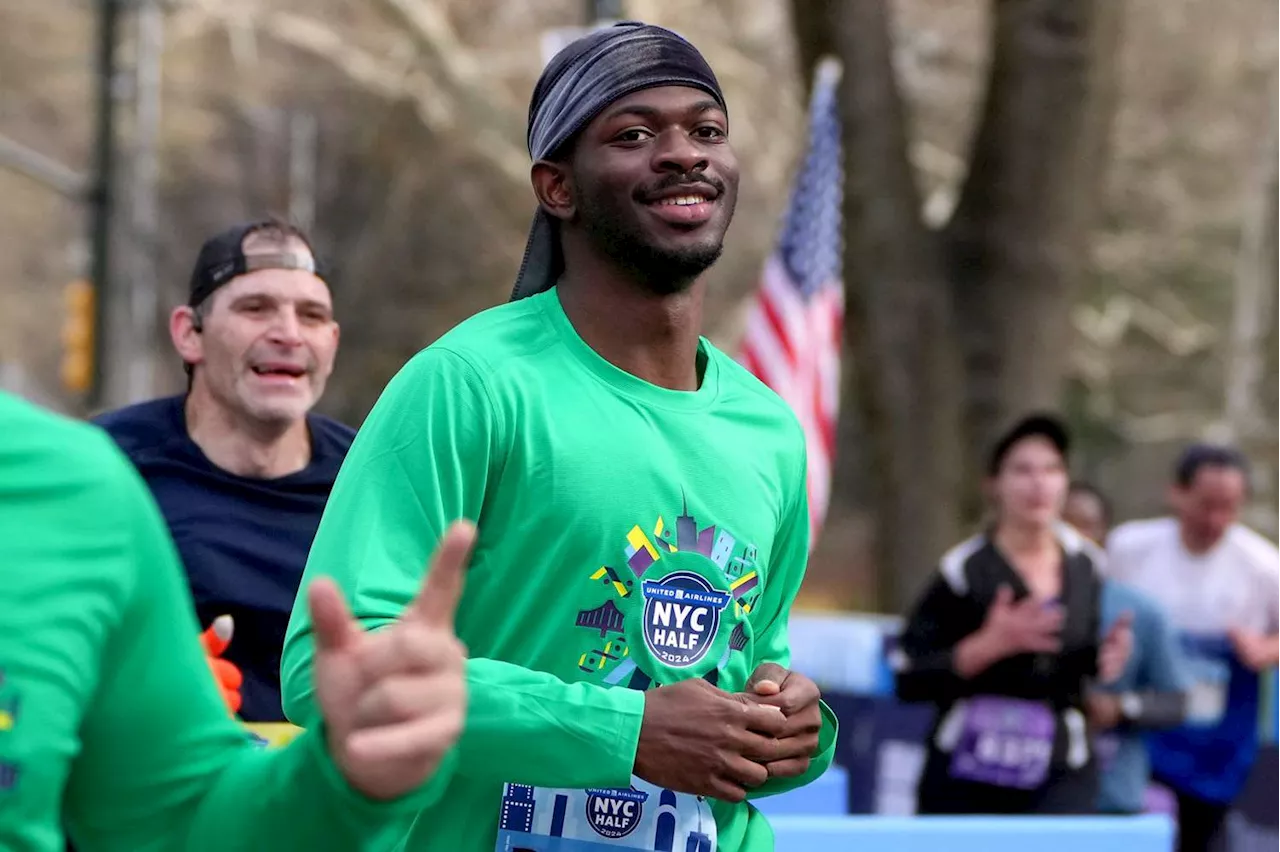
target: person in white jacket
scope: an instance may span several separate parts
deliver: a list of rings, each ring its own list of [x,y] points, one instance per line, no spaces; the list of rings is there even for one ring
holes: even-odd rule
[[[1273,543],[1238,522],[1249,493],[1248,463],[1242,454],[1231,448],[1198,443],[1186,449],[1178,461],[1170,494],[1173,516],[1127,523],[1114,529],[1107,542],[1109,573],[1158,601],[1179,633],[1195,682],[1190,699],[1204,716],[1206,706],[1214,724],[1183,727],[1151,735],[1150,745],[1153,776],[1174,791],[1178,799],[1180,852],[1207,850],[1250,773],[1258,748],[1257,722],[1261,672],[1277,664],[1277,629],[1280,592],[1280,552]]]

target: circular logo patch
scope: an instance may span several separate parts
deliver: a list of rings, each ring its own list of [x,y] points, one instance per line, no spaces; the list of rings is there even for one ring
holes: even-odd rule
[[[722,612],[732,601],[730,594],[715,589],[707,579],[694,571],[678,570],[656,581],[643,580],[641,591],[644,600],[642,627],[645,644],[657,661],[674,669],[685,669],[695,665],[706,656],[718,634]]]
[[[588,789],[585,809],[588,822],[593,830],[601,836],[611,839],[617,839],[627,836],[639,825],[642,814],[643,804],[648,798],[648,793],[632,789]]]

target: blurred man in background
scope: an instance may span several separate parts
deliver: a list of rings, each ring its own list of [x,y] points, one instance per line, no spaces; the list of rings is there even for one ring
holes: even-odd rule
[[[1108,539],[1109,567],[1115,577],[1140,589],[1161,605],[1180,634],[1194,683],[1189,701],[1200,709],[1195,715],[1217,719],[1216,723],[1162,732],[1151,737],[1151,759],[1155,778],[1176,792],[1179,812],[1179,850],[1197,852],[1208,849],[1250,773],[1258,749],[1259,673],[1277,663],[1277,612],[1280,593],[1280,556],[1274,544],[1237,522],[1248,493],[1248,467],[1243,455],[1231,448],[1200,444],[1189,447],[1177,462],[1171,493],[1172,517],[1134,522],[1118,527]]]
[[[1074,528],[1099,547],[1103,547],[1112,521],[1112,512],[1109,500],[1094,486],[1085,482],[1073,481],[1069,488],[1063,511],[1063,520]]]
[[[1185,691],[1190,684],[1176,635],[1162,609],[1150,597],[1110,577],[1103,581],[1101,596],[1102,630],[1107,632],[1123,612],[1132,618],[1133,649],[1123,672],[1115,682],[1091,691],[1086,703],[1088,720],[1095,735],[1095,749],[1100,768],[1098,810],[1103,813],[1122,815],[1136,814],[1154,806],[1149,795],[1150,768],[1142,733],[1149,729],[1173,727],[1185,721],[1187,708]],[[1112,519],[1109,501],[1097,488],[1085,482],[1072,482],[1062,518],[1100,547],[1104,546]]]
[[[171,339],[189,374],[188,393],[134,405],[96,418],[140,471],[159,504],[182,557],[201,625],[209,628],[219,616],[232,615],[236,636],[206,634],[206,645],[243,671],[241,718],[252,723],[282,721],[278,663],[288,621],[308,552],[331,488],[354,435],[352,429],[313,412],[333,368],[339,337],[328,286],[318,274],[315,255],[305,234],[284,223],[265,221],[237,225],[209,239],[201,249],[191,276],[189,303],[173,310],[170,321]]]

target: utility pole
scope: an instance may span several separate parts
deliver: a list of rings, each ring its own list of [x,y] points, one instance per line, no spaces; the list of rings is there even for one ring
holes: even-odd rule
[[[132,402],[151,396],[154,391],[155,338],[160,284],[156,270],[156,251],[159,240],[158,185],[161,106],[161,72],[164,43],[164,12],[158,0],[140,0],[135,4],[136,52],[134,75],[135,115],[131,183],[130,280],[128,284],[128,352],[123,401]]]
[[[95,292],[96,309],[94,320],[92,381],[87,400],[91,408],[103,403],[107,372],[105,366],[106,356],[115,340],[108,340],[111,287],[110,261],[115,145],[115,105],[116,49],[120,10],[120,0],[98,0],[99,11],[96,54],[96,103],[97,114],[93,185],[90,196],[91,208],[90,226],[91,260],[90,279]]]

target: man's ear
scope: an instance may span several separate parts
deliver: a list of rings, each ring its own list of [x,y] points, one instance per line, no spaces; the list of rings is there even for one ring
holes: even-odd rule
[[[203,340],[198,319],[193,308],[183,305],[173,309],[170,317],[169,330],[174,348],[185,363],[195,365],[203,362]]]
[[[572,187],[572,177],[568,166],[562,163],[541,160],[533,164],[531,174],[532,184],[540,205],[549,215],[562,221],[570,221],[576,213]]]

